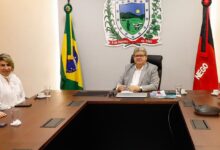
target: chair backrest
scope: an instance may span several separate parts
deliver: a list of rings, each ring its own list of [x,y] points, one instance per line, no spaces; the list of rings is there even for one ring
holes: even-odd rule
[[[160,88],[162,76],[162,62],[163,56],[159,55],[148,55],[148,57],[147,61],[152,64],[156,65],[158,68],[158,74],[160,79],[158,89],[159,91]],[[130,62],[133,63],[134,63],[133,55],[132,54]]]

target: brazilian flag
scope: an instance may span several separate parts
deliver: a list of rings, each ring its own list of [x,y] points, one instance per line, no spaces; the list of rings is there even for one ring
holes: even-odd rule
[[[63,40],[62,50],[61,55],[61,79],[60,88],[63,90],[82,90],[83,88],[83,83],[81,70],[78,52],[77,45],[75,39],[72,23],[71,10],[72,12],[72,7],[69,3],[64,6],[64,9],[66,13],[66,17],[65,30]]]

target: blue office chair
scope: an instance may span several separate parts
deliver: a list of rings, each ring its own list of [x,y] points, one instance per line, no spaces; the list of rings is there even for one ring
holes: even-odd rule
[[[159,83],[158,90],[160,90],[161,81],[162,77],[162,62],[163,56],[159,55],[148,55],[148,57],[147,61],[152,64],[156,65],[158,68],[158,74],[160,79]],[[130,62],[133,63],[134,63],[133,55],[132,54]]]

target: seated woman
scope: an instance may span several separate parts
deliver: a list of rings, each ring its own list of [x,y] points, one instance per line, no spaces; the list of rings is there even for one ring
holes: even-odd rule
[[[13,73],[14,67],[14,63],[10,55],[6,54],[2,53],[4,54],[0,54],[0,110],[8,109],[15,106],[15,105],[24,101],[25,99],[25,95],[22,84],[19,78]]]

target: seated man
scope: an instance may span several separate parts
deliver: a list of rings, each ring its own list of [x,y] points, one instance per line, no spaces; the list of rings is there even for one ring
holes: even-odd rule
[[[119,92],[127,90],[134,92],[150,91],[157,90],[159,85],[159,80],[160,80],[158,75],[157,66],[147,62],[147,52],[145,48],[143,47],[137,47],[139,48],[135,48],[133,53],[134,63],[127,65],[124,73],[121,77],[117,85],[116,90]]]

